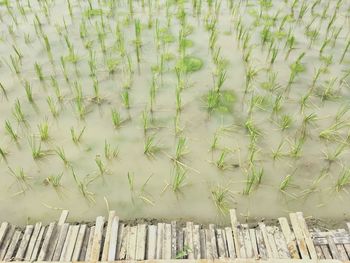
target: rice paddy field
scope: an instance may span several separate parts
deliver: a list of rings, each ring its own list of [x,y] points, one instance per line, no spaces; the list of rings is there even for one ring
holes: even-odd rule
[[[69,209],[74,220],[92,220],[98,214],[114,208],[123,219],[146,218],[191,218],[201,222],[224,221],[229,208],[237,208],[248,220],[257,217],[273,218],[297,210],[316,217],[343,220],[350,214],[350,2],[346,0],[190,0],[36,0],[1,0],[0,5],[0,219],[20,223],[42,219],[49,221],[57,217],[53,210]]]

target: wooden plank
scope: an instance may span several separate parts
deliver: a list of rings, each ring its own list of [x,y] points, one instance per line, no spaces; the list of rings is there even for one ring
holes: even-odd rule
[[[343,245],[346,251],[348,257],[350,258],[350,244],[347,243],[343,243]],[[339,229],[335,232],[337,233],[341,233],[348,236],[350,234],[344,229]]]
[[[93,226],[90,228],[90,232],[88,237],[87,248],[86,246],[85,260],[83,261],[89,261],[91,257],[91,252],[92,246],[95,230],[95,226]]]
[[[149,225],[148,227],[147,242],[147,252],[146,259],[150,259],[151,260],[156,259],[157,243],[157,226],[153,225]]]
[[[187,247],[188,260],[189,259],[194,259],[194,252],[193,235],[193,222],[187,222],[186,225],[186,234],[185,243],[185,247]]]
[[[297,246],[295,239],[295,237],[290,228],[288,222],[287,218],[283,217],[279,217],[278,220],[280,224],[282,232],[287,243],[287,247],[292,259],[300,259],[300,258]]]
[[[79,230],[73,252],[71,260],[74,261],[79,261],[79,259],[82,249],[84,242],[85,236],[86,234],[87,226],[86,224],[82,224],[81,226],[80,224]],[[86,243],[87,246],[87,241]],[[85,239],[87,240],[87,238]]]
[[[243,235],[245,251],[246,253],[246,257],[249,258],[253,258],[254,256],[254,254],[252,246],[252,242],[250,237],[249,228],[247,224],[242,224],[242,230],[241,230]]]
[[[290,213],[289,215],[291,223],[296,239],[301,257],[303,259],[310,259],[310,258],[307,247],[306,241],[305,241],[303,233],[297,216],[296,213]]]
[[[194,259],[201,259],[201,255],[200,238],[200,229],[199,225],[194,225],[193,228],[193,237]]]
[[[209,235],[211,244],[212,252],[212,257],[213,259],[217,259],[219,257],[218,253],[218,249],[217,244],[215,230],[215,226],[214,224],[210,224],[209,227]]]
[[[240,227],[239,229],[238,227],[236,234],[237,232],[239,242],[240,244],[240,249],[239,253],[242,259],[243,258],[247,258],[245,246],[244,236],[243,234],[242,227]]]
[[[164,237],[162,247],[162,259],[169,260],[171,259],[171,224],[165,224],[164,227]]]
[[[17,261],[21,261],[24,260],[25,254],[26,251],[29,244],[30,240],[34,227],[33,225],[27,225],[24,232],[23,237],[21,241],[15,257],[16,262]]]
[[[72,227],[74,226],[70,225],[68,228],[67,234],[63,245],[62,250],[59,256],[59,261],[67,261],[69,260],[64,260],[68,245],[70,242],[71,237],[72,233]]]
[[[113,221],[116,215],[116,212],[114,211],[110,211],[109,213],[107,226],[106,229],[103,248],[101,259],[101,261],[106,261],[108,260],[109,246],[110,246],[111,230]]]
[[[11,242],[13,236],[15,232],[15,226],[10,225],[10,226],[4,239],[3,240],[3,241],[0,248],[0,261],[2,261]]]
[[[30,260],[27,261],[36,261],[38,257],[39,251],[40,248],[44,240],[44,236],[46,229],[45,225],[40,228],[40,231],[34,246],[31,256]]]
[[[57,231],[57,226],[55,222],[52,222],[48,227],[48,228],[45,235],[38,257],[37,261],[48,261],[52,259],[47,259],[47,255],[49,251],[50,245],[52,245],[51,240],[52,242],[53,236],[55,231]]]
[[[176,259],[177,245],[177,234],[176,221],[172,221],[171,224],[171,259]]]
[[[316,245],[315,247],[318,259],[325,259],[325,257],[321,248],[319,245]]]
[[[337,247],[332,237],[332,235],[330,232],[329,235],[328,234],[327,239],[330,251],[333,259],[336,259],[341,260],[341,257]]]
[[[62,226],[66,221],[68,217],[69,213],[69,211],[67,210],[62,210],[60,217],[58,221],[58,226]]]
[[[88,246],[90,234],[90,229],[87,225],[86,228],[86,229],[82,244],[80,253],[78,257],[79,258],[78,261],[84,261],[85,259]]]
[[[279,254],[277,248],[274,237],[274,233],[276,228],[275,227],[267,226],[266,227],[267,235],[269,244],[271,248],[273,257],[274,258],[276,259],[279,258]]]
[[[157,228],[157,235],[156,252],[156,259],[161,259],[162,257],[162,248],[164,236],[164,223],[158,223]]]
[[[119,218],[118,216],[114,216],[112,222],[110,240],[108,254],[108,258],[107,256],[108,261],[115,261],[116,259],[116,254],[118,238],[119,228]]]
[[[222,229],[216,229],[216,235],[218,251],[218,255],[220,259],[226,258],[227,257],[225,247],[224,240],[222,235],[223,233],[222,234]]]
[[[4,257],[4,261],[12,261],[14,259],[14,255],[15,251],[19,245],[19,241],[22,235],[22,232],[20,230],[16,230],[13,236],[7,251]]]
[[[266,246],[265,244],[263,235],[261,229],[256,229],[256,234],[258,250],[259,254],[259,258],[263,259],[263,260],[268,258]]]
[[[137,234],[137,226],[131,226],[130,229],[128,243],[126,257],[127,260],[134,260],[136,256],[136,252]]]
[[[184,232],[183,228],[178,228],[177,233],[177,250],[176,257],[177,259],[181,259],[183,258],[182,254],[184,250]]]
[[[227,227],[225,228],[227,243],[229,255],[230,258],[236,258],[236,256],[234,244],[232,229],[231,227]]]
[[[128,225],[124,227],[122,236],[120,252],[119,253],[119,259],[121,260],[126,259],[127,255],[127,251],[129,239],[130,231],[130,226]]]
[[[209,229],[205,229],[206,246],[206,259],[211,260],[213,260],[214,259],[212,249],[211,235],[211,231]]]
[[[137,234],[136,253],[136,260],[143,260],[145,259],[146,247],[147,226],[146,224],[138,224],[137,229]]]
[[[275,228],[274,237],[275,241],[279,256],[279,258],[286,259],[291,258],[287,245],[287,243],[281,231],[277,228]]]
[[[226,233],[224,229],[221,229],[222,233],[223,243],[224,241],[224,246],[225,250],[226,258],[229,258],[229,254],[227,244]]]
[[[90,261],[99,261],[101,247],[102,241],[103,232],[104,222],[104,217],[100,216],[96,218],[95,231],[92,244],[91,251]]]
[[[259,254],[258,249],[256,236],[255,229],[249,229],[249,232],[252,245],[253,253],[255,259],[259,258]]]
[[[73,225],[75,226],[70,226],[69,233],[67,236],[66,241],[61,254],[60,261],[63,261],[68,262],[72,260],[72,255],[73,257],[74,250],[77,240],[80,228],[80,225]]]
[[[231,226],[232,228],[234,241],[235,249],[237,258],[241,258],[241,254],[240,253],[241,249],[237,231],[238,227],[239,224],[237,219],[236,210],[234,209],[232,209],[229,211],[230,215]]]
[[[69,225],[68,223],[64,223],[64,224],[60,226],[60,232],[58,238],[57,244],[53,254],[52,261],[59,261],[61,253],[62,253],[63,248],[67,235],[69,227]]]
[[[123,237],[125,230],[124,232],[125,227],[123,223],[121,223],[118,228],[118,233],[117,244],[116,253],[115,257],[117,261],[118,260],[120,259],[120,255],[122,244]]]
[[[328,245],[320,245],[320,247],[322,251],[325,258],[326,259],[332,259],[332,254],[331,256],[330,250]]]
[[[206,240],[205,231],[204,229],[200,229],[200,251],[201,259],[207,259],[206,252]]]
[[[7,222],[3,222],[2,224],[1,222],[0,231],[0,246],[2,246],[3,242],[8,231],[10,227],[10,224]]]
[[[336,246],[338,250],[341,262],[342,261],[348,261],[349,259],[347,253],[343,244],[336,244]],[[334,230],[330,231],[330,233],[334,235],[337,234],[337,230]]]
[[[25,254],[25,261],[30,261],[35,245],[39,235],[40,231],[42,227],[42,223],[40,222],[39,222],[35,224],[33,232],[29,242],[28,247]]]
[[[302,212],[297,212],[296,214],[299,222],[299,225],[301,229],[304,236],[305,242],[307,246],[308,251],[311,259],[317,259],[317,254],[312,239]]]
[[[272,259],[274,256],[269,240],[266,228],[266,225],[262,222],[259,223],[259,229],[260,227],[261,234],[263,238],[263,243],[265,244],[266,252],[266,256],[268,259]]]

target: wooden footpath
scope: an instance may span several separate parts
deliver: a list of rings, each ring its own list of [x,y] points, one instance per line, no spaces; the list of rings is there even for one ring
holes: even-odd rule
[[[348,228],[325,231],[309,228],[301,212],[289,213],[289,220],[284,217],[278,218],[279,225],[266,225],[263,221],[253,225],[254,227],[238,222],[235,210],[230,210],[231,227],[218,227],[211,223],[207,228],[193,222],[180,223],[176,222],[151,224],[142,223],[138,224],[128,224],[121,221],[114,210],[109,212],[108,218],[98,216],[94,225],[67,223],[68,211],[64,210],[57,222],[53,222],[46,226],[39,222],[33,225],[28,225],[24,228],[19,228],[7,222],[2,222],[0,226],[0,261],[25,261],[32,262],[37,261],[68,262],[77,261],[102,262],[123,260],[134,261],[171,261],[182,260],[200,262],[207,260],[212,260],[222,262],[254,262],[258,260],[265,260],[269,262],[279,262],[300,260],[313,262],[321,260],[332,262],[349,261],[350,257],[350,223],[346,224]]]

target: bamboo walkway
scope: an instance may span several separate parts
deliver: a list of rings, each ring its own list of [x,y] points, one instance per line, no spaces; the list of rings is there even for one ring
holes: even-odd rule
[[[53,261],[57,262],[88,261],[92,262],[101,261],[138,260],[165,260],[170,262],[178,259],[196,262],[201,259],[212,260],[218,260],[222,262],[254,262],[259,259],[269,262],[283,262],[289,259],[301,259],[312,262],[320,260],[329,260],[350,261],[350,223],[346,224],[348,229],[339,229],[322,232],[317,229],[309,229],[301,212],[290,213],[290,225],[287,218],[278,218],[279,226],[271,226],[261,222],[254,228],[238,222],[235,210],[230,210],[231,227],[217,227],[211,223],[207,228],[189,221],[184,225],[180,225],[175,221],[153,225],[143,224],[132,225],[121,222],[114,211],[110,211],[107,219],[101,216],[97,217],[95,224],[91,226],[84,224],[67,224],[68,210],[63,210],[58,222],[53,222],[46,226],[39,222],[34,225],[27,225],[23,230],[6,222],[0,224],[0,261]]]

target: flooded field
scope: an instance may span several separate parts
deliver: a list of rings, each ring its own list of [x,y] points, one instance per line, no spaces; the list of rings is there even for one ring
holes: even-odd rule
[[[12,1],[2,0],[0,7],[0,219],[20,223],[38,220],[54,220],[58,216],[53,210],[69,208],[72,220],[94,220],[95,216],[114,208],[123,220],[139,217],[172,219],[185,218],[203,222],[227,220],[228,208],[236,208],[247,218],[273,218],[294,211],[303,211],[306,216],[342,220],[349,217],[350,153],[350,2],[345,0],[287,0],[283,1],[183,0],[120,0]]]

